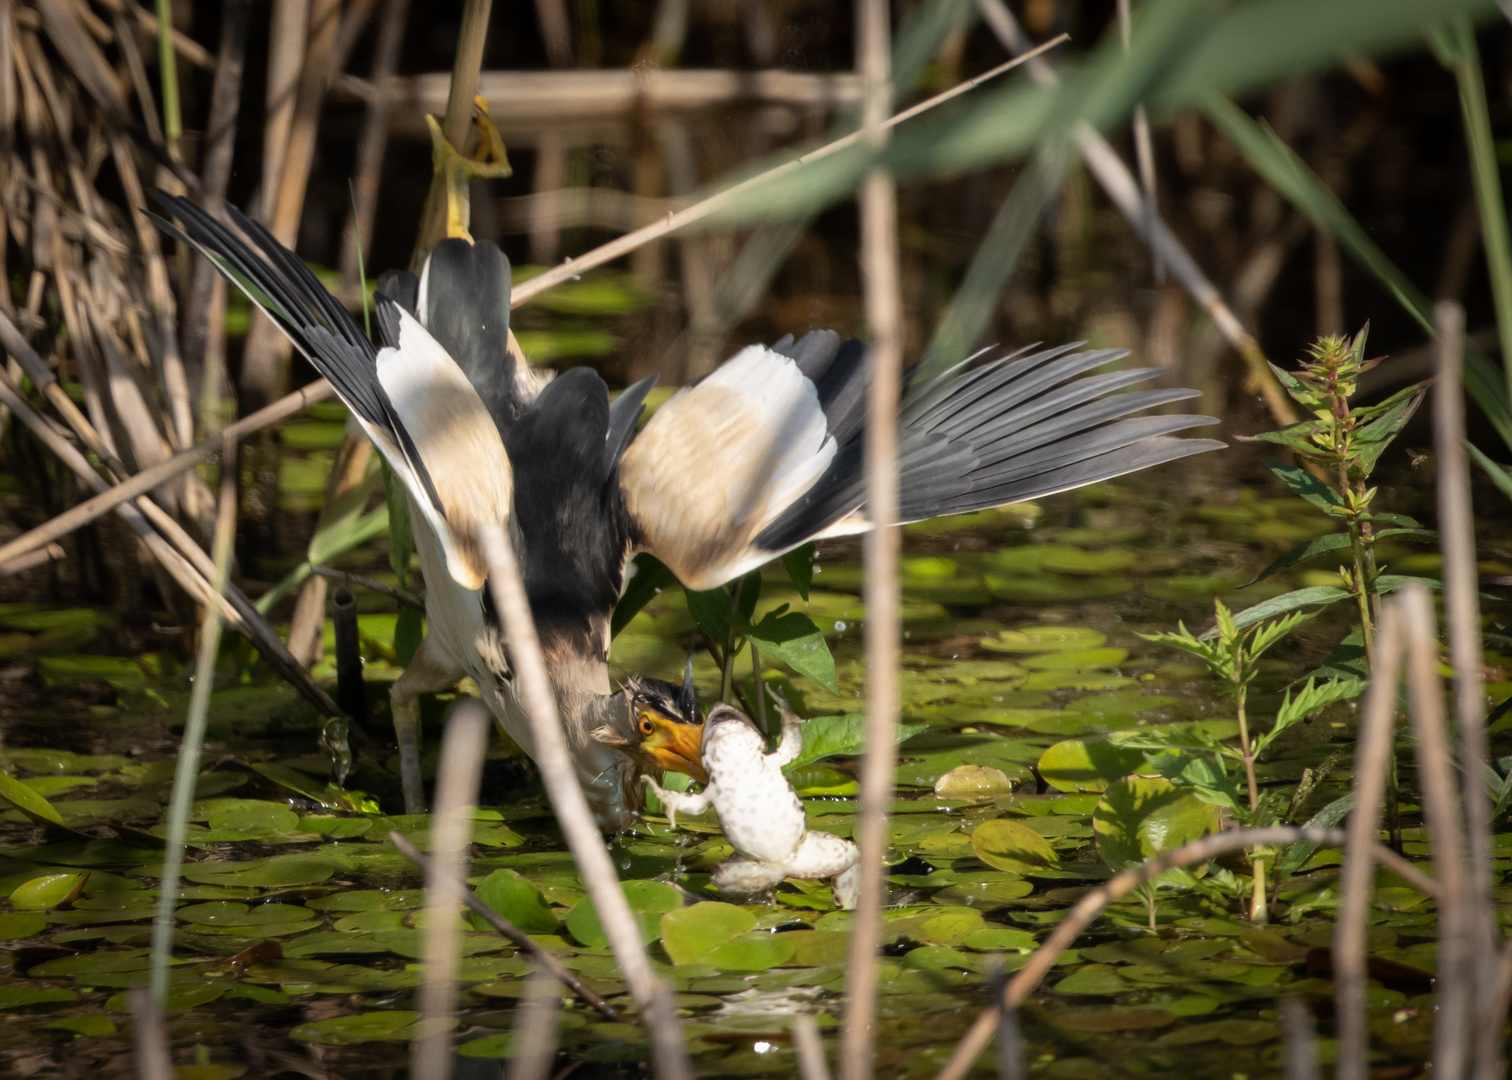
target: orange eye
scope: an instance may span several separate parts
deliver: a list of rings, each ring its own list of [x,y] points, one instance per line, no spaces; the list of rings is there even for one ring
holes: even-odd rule
[[[642,734],[648,736],[652,734],[654,729],[653,724],[648,714],[642,714],[639,724],[639,728]]]

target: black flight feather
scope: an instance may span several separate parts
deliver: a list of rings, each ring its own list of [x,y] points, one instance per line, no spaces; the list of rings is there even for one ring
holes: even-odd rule
[[[448,237],[438,242],[430,254],[417,299],[424,326],[466,374],[502,433],[507,430],[525,408],[515,386],[515,360],[507,348],[510,319],[511,270],[507,260],[495,244]]]
[[[607,483],[612,478],[621,457],[633,438],[638,421],[645,411],[644,400],[659,379],[654,375],[640,380],[625,389],[609,405],[609,427],[605,441],[604,478]]]

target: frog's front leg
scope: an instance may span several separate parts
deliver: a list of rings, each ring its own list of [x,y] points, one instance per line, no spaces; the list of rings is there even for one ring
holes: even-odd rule
[[[699,794],[691,794],[666,790],[653,778],[648,775],[644,777],[648,787],[653,791],[664,806],[670,827],[676,828],[676,814],[680,812],[690,816],[695,816],[708,810],[714,800],[714,785],[712,781]]]
[[[767,759],[778,768],[784,767],[797,759],[801,755],[803,744],[801,728],[802,721],[791,708],[781,694],[768,687],[768,692],[778,711],[782,721],[782,741],[775,751],[767,755]]]

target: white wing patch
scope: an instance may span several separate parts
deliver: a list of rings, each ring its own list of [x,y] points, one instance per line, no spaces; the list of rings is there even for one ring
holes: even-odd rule
[[[500,433],[466,374],[415,318],[400,308],[399,348],[382,348],[376,362],[378,379],[389,396],[396,419],[410,438],[440,502],[437,507],[416,471],[408,462],[401,471],[412,499],[440,539],[451,576],[466,589],[477,589],[483,586],[488,570],[476,541],[476,528],[485,523],[504,524],[508,520],[512,495],[512,472]],[[394,453],[379,442],[392,463]]]
[[[812,487],[834,458],[837,444],[829,435],[815,388],[790,359],[762,346],[746,347],[699,384],[681,390],[660,407],[622,457],[618,472],[629,510],[643,533],[642,546],[666,563],[687,587],[711,589],[777,555],[750,546],[760,531]]]

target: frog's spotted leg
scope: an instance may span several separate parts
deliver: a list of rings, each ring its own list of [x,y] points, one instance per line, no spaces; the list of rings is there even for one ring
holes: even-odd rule
[[[723,862],[712,875],[712,884],[722,892],[747,895],[763,892],[774,887],[786,878],[821,879],[844,874],[856,863],[860,851],[853,843],[829,833],[808,831],[793,855],[785,861],[761,862],[737,855]]]
[[[768,687],[768,691],[781,717],[782,723],[782,739],[780,745],[766,758],[779,769],[798,759],[802,751],[803,743],[801,728],[802,721],[790,707],[783,696],[774,689]]]
[[[676,828],[676,814],[681,813],[691,816],[695,816],[708,810],[713,802],[715,787],[711,781],[699,794],[691,794],[666,790],[649,775],[644,778],[647,785],[655,794],[664,806],[670,827]]]

